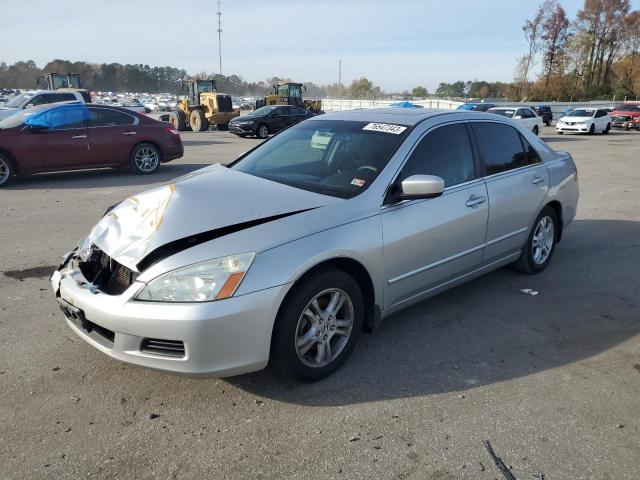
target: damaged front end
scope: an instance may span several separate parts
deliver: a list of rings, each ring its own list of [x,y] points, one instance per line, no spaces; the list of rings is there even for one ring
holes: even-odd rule
[[[81,255],[75,256],[72,260],[85,278],[90,283],[90,287],[108,295],[119,295],[123,293],[131,286],[139,274],[119,263],[109,256],[95,245],[91,245],[88,250],[83,251]]]

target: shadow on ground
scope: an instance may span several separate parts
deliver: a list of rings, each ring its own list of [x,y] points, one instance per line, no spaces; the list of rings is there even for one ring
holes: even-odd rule
[[[46,190],[95,188],[129,186],[142,186],[165,182],[198,169],[208,166],[208,164],[188,164],[169,163],[161,165],[157,172],[149,175],[136,175],[126,168],[118,169],[106,169],[71,171],[41,174],[14,178],[9,186],[3,188],[3,190],[28,190],[39,189]]]
[[[315,384],[299,384],[285,380],[270,369],[252,374],[226,379],[229,383],[258,396],[298,404],[322,406],[347,404],[458,391],[533,374],[597,355],[640,333],[640,305],[637,266],[640,262],[640,222],[584,220],[573,222],[546,272],[535,276],[522,275],[509,268],[501,269],[408,309],[384,320],[380,330],[372,335],[363,334],[353,355],[336,374]],[[521,288],[532,288],[540,293],[536,297],[523,294]]]

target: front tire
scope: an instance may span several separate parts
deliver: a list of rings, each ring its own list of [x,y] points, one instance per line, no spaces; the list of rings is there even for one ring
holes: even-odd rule
[[[602,133],[606,135],[609,134],[611,126],[609,122],[606,127],[603,131]]]
[[[153,173],[159,169],[161,162],[161,153],[157,147],[149,143],[140,143],[134,147],[130,155],[130,167],[133,172],[140,175],[145,175]]]
[[[262,124],[257,127],[256,132],[256,136],[261,139],[265,139],[268,137],[269,131],[269,130],[267,126],[268,125]]]
[[[178,110],[171,113],[169,119],[170,123],[173,125],[176,130],[180,131],[184,131],[187,129],[186,118],[185,114],[182,110]]]
[[[15,170],[12,161],[4,155],[0,154],[0,188],[5,186],[10,183],[15,173]]]
[[[589,131],[588,132],[589,135],[593,135],[595,132],[595,126],[593,123],[590,127]]]
[[[196,132],[207,131],[209,128],[209,123],[203,110],[196,108],[191,112],[190,117],[190,124],[193,131]]]
[[[549,264],[554,253],[559,230],[557,214],[553,208],[546,206],[541,212],[535,221],[526,244],[523,248],[520,258],[516,261],[514,265],[517,270],[523,273],[530,274],[536,274],[544,270]]]
[[[533,133],[537,136],[539,134],[539,130],[537,124],[535,127],[534,125],[532,132],[533,130]]]
[[[356,281],[344,271],[333,268],[322,270],[295,286],[283,304],[277,317],[272,339],[272,364],[290,377],[303,381],[316,381],[329,375],[339,368],[349,356],[356,343],[364,321],[364,303],[362,294]]]

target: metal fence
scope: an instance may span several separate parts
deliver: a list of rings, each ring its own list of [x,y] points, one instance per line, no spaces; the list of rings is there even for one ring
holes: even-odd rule
[[[521,106],[532,106],[545,105],[550,106],[555,118],[559,118],[560,115],[569,108],[587,107],[602,108],[616,106],[623,102],[604,101],[589,101],[587,102],[495,102],[496,106],[505,107],[512,106],[516,107]],[[322,99],[323,110],[327,112],[343,111],[356,109],[386,107],[398,101],[387,100],[358,100],[336,99]],[[448,109],[455,109],[464,103],[462,102],[440,99],[427,99],[418,101],[412,101],[410,102],[427,108]]]

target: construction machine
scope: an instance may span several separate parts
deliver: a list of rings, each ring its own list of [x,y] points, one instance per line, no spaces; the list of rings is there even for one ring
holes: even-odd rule
[[[69,89],[78,89],[82,88],[81,85],[80,75],[76,73],[67,73],[65,74],[48,72],[36,79],[36,83],[39,88],[50,90]]]
[[[39,89],[50,90],[76,91],[81,94],[86,104],[87,103],[91,103],[91,96],[89,91],[82,89],[80,75],[76,73],[64,73],[66,74],[48,72],[36,79],[36,84]]]
[[[287,82],[278,84],[273,86],[274,90],[272,94],[268,95],[263,98],[256,101],[256,109],[264,106],[279,105],[292,105],[300,107],[310,111],[316,114],[324,113],[322,110],[322,100],[304,100],[302,97],[302,91],[307,89],[300,83]]]
[[[190,80],[183,83],[183,91],[186,90],[187,95],[179,103],[176,111],[169,116],[169,120],[178,131],[183,131],[189,128],[194,131],[207,131],[211,124],[215,124],[219,130],[228,130],[228,125],[230,120],[240,115],[240,108],[233,109],[231,96],[217,92],[214,80]]]

